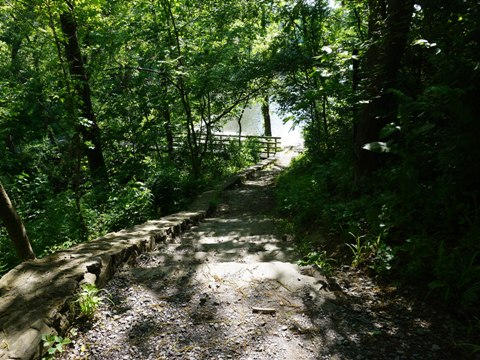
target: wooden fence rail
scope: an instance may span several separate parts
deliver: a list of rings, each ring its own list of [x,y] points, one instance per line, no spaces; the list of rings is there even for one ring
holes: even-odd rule
[[[209,142],[208,146],[214,151],[227,151],[231,142],[240,142],[244,144],[248,142],[255,144],[259,149],[262,156],[268,158],[275,155],[282,150],[281,147],[281,137],[265,136],[244,135],[224,134],[211,134],[209,138]],[[178,135],[174,137],[174,146],[180,146],[186,142],[186,135]],[[200,141],[205,141],[205,134],[200,134]]]

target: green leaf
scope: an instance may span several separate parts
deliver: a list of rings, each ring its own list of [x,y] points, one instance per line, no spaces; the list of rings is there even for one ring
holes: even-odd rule
[[[391,135],[396,132],[401,130],[401,127],[397,125],[392,122],[392,123],[386,125],[381,131],[379,137],[381,139],[383,139]]]
[[[89,119],[84,117],[80,117],[79,120],[80,125],[81,125],[86,128],[90,128],[94,125],[93,121],[89,120]]]
[[[438,44],[434,43],[430,43],[428,40],[424,39],[418,39],[414,41],[413,40],[412,45],[416,45],[426,47],[428,48],[433,47],[434,47]]]
[[[428,44],[428,40],[422,39],[418,39],[412,42],[414,43],[411,44],[416,45],[423,45]]]
[[[327,46],[324,46],[320,49],[323,51],[327,53],[328,54],[330,54],[334,51],[330,48],[332,47]]]
[[[93,141],[85,141],[84,143],[87,148],[91,150],[95,149],[95,147],[93,143],[91,142]]]
[[[378,141],[379,142],[373,142],[365,144],[362,148],[363,149],[377,153],[386,153],[391,152],[391,150],[387,143]]]

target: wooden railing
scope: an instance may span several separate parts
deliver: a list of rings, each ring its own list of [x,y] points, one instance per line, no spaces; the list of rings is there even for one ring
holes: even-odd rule
[[[256,145],[259,149],[261,154],[264,154],[267,158],[271,156],[275,156],[276,153],[281,151],[281,137],[264,136],[242,135],[212,134],[210,140],[211,144],[218,146],[224,150],[227,149],[228,144],[229,144],[233,141],[239,141],[243,143],[250,142]]]
[[[210,134],[208,146],[213,151],[228,151],[229,145],[233,142],[240,142],[244,145],[247,141],[258,147],[261,157],[268,158],[281,151],[281,137],[245,135],[223,134]],[[174,138],[174,147],[180,147],[186,143],[186,135],[176,135]],[[201,134],[199,138],[197,134],[197,140],[201,140],[202,144],[205,140],[205,134]]]

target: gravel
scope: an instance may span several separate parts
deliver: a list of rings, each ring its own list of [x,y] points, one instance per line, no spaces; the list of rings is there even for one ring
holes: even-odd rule
[[[62,359],[283,359],[460,359],[450,344],[455,330],[449,317],[393,287],[381,287],[365,275],[347,267],[337,270],[327,279],[310,267],[302,268],[298,274],[298,282],[306,274],[319,283],[319,287],[305,286],[294,287],[284,285],[296,279],[249,274],[258,264],[267,262],[294,263],[295,253],[291,243],[279,230],[275,219],[273,190],[274,178],[280,169],[274,167],[265,170],[245,184],[225,192],[216,217],[208,219],[182,236],[150,253],[139,255],[135,265],[121,267],[105,288],[105,299],[93,321],[76,323],[76,335],[71,337],[73,342],[62,355]],[[221,264],[228,268],[242,264],[243,273],[214,272]],[[275,313],[252,312],[252,307],[273,308]]]

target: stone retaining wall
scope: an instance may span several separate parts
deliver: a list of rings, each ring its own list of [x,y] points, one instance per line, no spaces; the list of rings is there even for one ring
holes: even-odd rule
[[[268,159],[231,177],[214,189],[201,194],[187,210],[141,224],[129,229],[109,234],[95,240],[77,245],[67,250],[58,252],[44,258],[22,263],[0,278],[0,359],[31,359],[40,358],[42,354],[41,334],[64,334],[70,325],[69,306],[80,284],[86,282],[95,284],[99,287],[104,286],[119,266],[142,252],[153,250],[157,243],[168,241],[199,222],[211,213],[216,199],[220,192],[243,181],[276,160]]]

